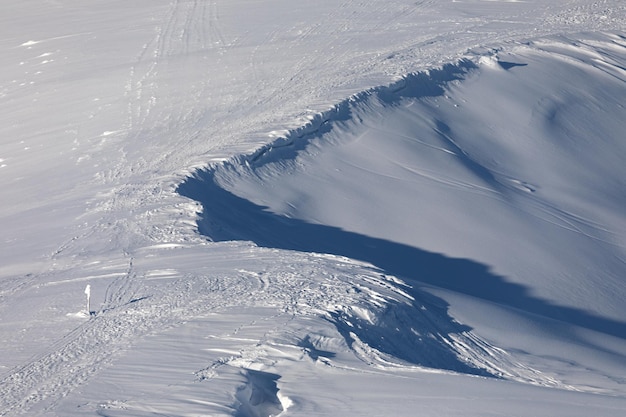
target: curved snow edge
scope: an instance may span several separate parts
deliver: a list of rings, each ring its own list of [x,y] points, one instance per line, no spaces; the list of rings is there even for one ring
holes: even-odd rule
[[[248,155],[238,155],[226,162],[234,165],[249,164],[262,165],[265,157],[269,156],[274,150],[294,145],[309,138],[319,135],[323,130],[330,129],[334,123],[350,119],[352,110],[361,103],[375,97],[386,103],[393,103],[402,97],[409,97],[414,98],[439,96],[444,94],[444,86],[450,82],[463,79],[469,72],[478,68],[478,64],[466,57],[454,63],[446,64],[438,68],[406,74],[398,80],[388,85],[375,87],[361,91],[341,101],[330,108],[311,117],[309,122],[278,137],[268,144],[262,146]]]

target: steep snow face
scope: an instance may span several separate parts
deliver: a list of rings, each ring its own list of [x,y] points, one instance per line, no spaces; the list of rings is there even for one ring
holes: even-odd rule
[[[88,6],[66,1],[40,3],[33,0],[1,4],[0,45],[6,65],[0,75],[1,118],[0,192],[7,203],[1,209],[4,243],[0,260],[7,275],[21,275],[49,270],[48,260],[112,252],[118,255],[150,243],[193,238],[175,213],[191,214],[195,210],[173,192],[178,181],[196,167],[258,148],[271,140],[270,135],[302,125],[310,117],[353,94],[376,85],[384,85],[409,72],[456,60],[470,48],[488,48],[547,34],[623,27],[624,2],[562,0],[521,2],[449,1],[340,2],[327,0],[294,7],[288,0],[245,1],[136,1],[131,5],[121,1],[94,1]]]
[[[300,129],[248,156],[220,165],[184,183],[179,191],[202,202],[205,210],[199,229],[214,240],[246,239],[266,247],[334,254],[369,262],[414,287],[433,286],[437,295],[456,293],[451,309],[471,320],[462,322],[478,329],[485,320],[474,314],[482,302],[535,317],[533,326],[587,329],[607,340],[623,341],[626,333],[623,278],[626,271],[624,199],[626,145],[624,120],[626,41],[620,34],[599,34],[570,39],[563,37],[549,38],[405,78],[390,87],[378,88],[354,96]],[[566,344],[588,345],[590,335],[585,331],[578,336],[548,336],[542,331],[534,335],[533,353],[539,356],[554,354],[552,348],[543,351],[540,340],[547,338],[567,352]],[[623,369],[623,343],[616,356],[595,353],[607,362],[588,366],[604,378],[618,380]],[[447,369],[451,359],[432,362],[418,355],[412,358],[371,339],[367,343],[414,363]],[[464,349],[442,340],[459,357],[476,354],[478,346],[461,343]],[[566,370],[561,377],[582,387],[585,383]],[[495,336],[498,346],[516,349],[507,337]],[[411,325],[395,312],[395,326],[411,330]],[[488,370],[484,356],[476,367]],[[375,335],[381,324],[363,333]],[[407,341],[406,346],[420,346],[416,341]],[[501,374],[520,372],[500,369]],[[581,364],[586,360],[573,353]],[[464,297],[475,299],[469,305]],[[414,293],[415,301],[424,297]]]
[[[320,1],[297,4],[289,0],[141,0],[45,1],[0,1],[0,196],[0,415],[5,416],[290,415],[486,415],[624,415],[624,403],[623,260],[624,236],[623,207],[623,53],[626,4],[618,0],[483,1],[413,0]],[[85,311],[85,285],[90,285],[91,312]]]
[[[334,226],[353,233],[483,262],[511,281],[531,288],[539,298],[575,307],[616,320],[623,318],[625,289],[623,283],[626,236],[624,205],[626,143],[623,136],[624,120],[626,41],[618,34],[571,38],[550,38],[478,58],[477,64],[467,61],[425,74],[413,75],[391,87],[374,90],[351,98],[306,129],[271,145],[242,163],[228,164],[216,170],[216,182],[276,214],[317,224]],[[488,292],[491,300],[510,304],[505,287],[490,290],[490,282],[455,283],[421,277],[422,281],[478,295]],[[252,224],[239,232],[256,238]],[[398,273],[412,275],[408,265]],[[607,324],[606,331],[622,333]],[[602,306],[591,300],[604,299]],[[265,239],[283,240],[281,235]]]

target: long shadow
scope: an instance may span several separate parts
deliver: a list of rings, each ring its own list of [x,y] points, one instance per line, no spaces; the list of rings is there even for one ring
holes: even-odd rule
[[[198,224],[200,232],[214,241],[224,241],[239,240],[252,241],[263,247],[341,255],[370,262],[394,275],[399,275],[400,270],[408,272],[413,261],[404,258],[414,256],[422,251],[382,240],[344,231],[338,228],[312,224],[299,220],[276,215],[253,203],[237,196],[217,185],[213,180],[213,174],[208,171],[200,171],[180,185],[178,191],[182,195],[201,202],[204,208],[202,217]],[[468,332],[471,328],[457,322],[448,315],[448,305],[442,300],[415,287],[402,289],[409,292],[415,301],[411,303],[390,303],[380,311],[375,324],[348,311],[332,312],[330,320],[351,347],[357,342],[354,335],[361,341],[383,353],[413,364],[480,376],[497,377],[479,365],[463,362],[450,346],[450,335]],[[299,343],[315,361],[321,356],[329,358],[335,354],[316,348],[310,339],[305,338]],[[393,266],[399,262],[400,269]]]
[[[626,323],[598,316],[583,310],[554,304],[531,295],[526,287],[506,281],[503,277],[493,274],[486,265],[466,259],[457,259],[387,240],[371,237],[329,226],[308,223],[301,220],[289,218],[271,213],[267,209],[235,195],[215,183],[213,170],[207,170],[198,172],[180,185],[177,191],[182,195],[200,202],[204,209],[198,230],[215,241],[238,240],[251,241],[262,247],[333,254],[371,263],[389,274],[401,277],[410,284],[424,283],[493,302],[534,314],[568,323],[622,338],[626,338]]]

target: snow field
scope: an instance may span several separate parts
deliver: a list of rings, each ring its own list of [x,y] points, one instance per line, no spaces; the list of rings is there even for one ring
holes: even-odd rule
[[[4,55],[0,83],[0,416],[62,416],[233,415],[241,417],[279,415],[624,415],[624,180],[624,3],[610,0],[492,1],[325,1],[296,5],[286,0],[256,2],[159,0],[70,2],[25,1],[0,3],[0,46]],[[94,317],[85,313],[85,285],[91,285]]]

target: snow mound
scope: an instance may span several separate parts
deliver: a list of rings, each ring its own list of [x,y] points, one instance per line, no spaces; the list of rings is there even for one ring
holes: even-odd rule
[[[612,346],[599,363],[588,363],[589,370],[616,382],[624,353],[622,341],[626,336],[624,290],[626,232],[623,212],[626,145],[623,140],[626,52],[622,36],[615,34],[593,34],[575,40],[560,36],[468,58],[438,69],[408,75],[395,84],[358,93],[251,154],[239,156],[197,172],[180,185],[178,192],[203,204],[199,231],[214,241],[245,240],[267,248],[337,255],[370,263],[395,280],[394,289],[410,295],[398,304],[382,296],[381,308],[346,306],[331,312],[332,321],[357,355],[370,364],[402,363],[473,374],[497,376],[539,384],[587,390],[576,372],[565,371],[560,375],[544,374],[533,367],[547,368],[544,359],[554,352],[536,339],[532,353],[522,348],[517,336],[498,336],[475,312],[500,308],[541,331],[527,337],[551,337],[550,346],[590,345],[590,337]],[[468,319],[461,324],[449,312]],[[456,297],[454,306],[442,300]],[[604,388],[620,390],[611,382]]]

